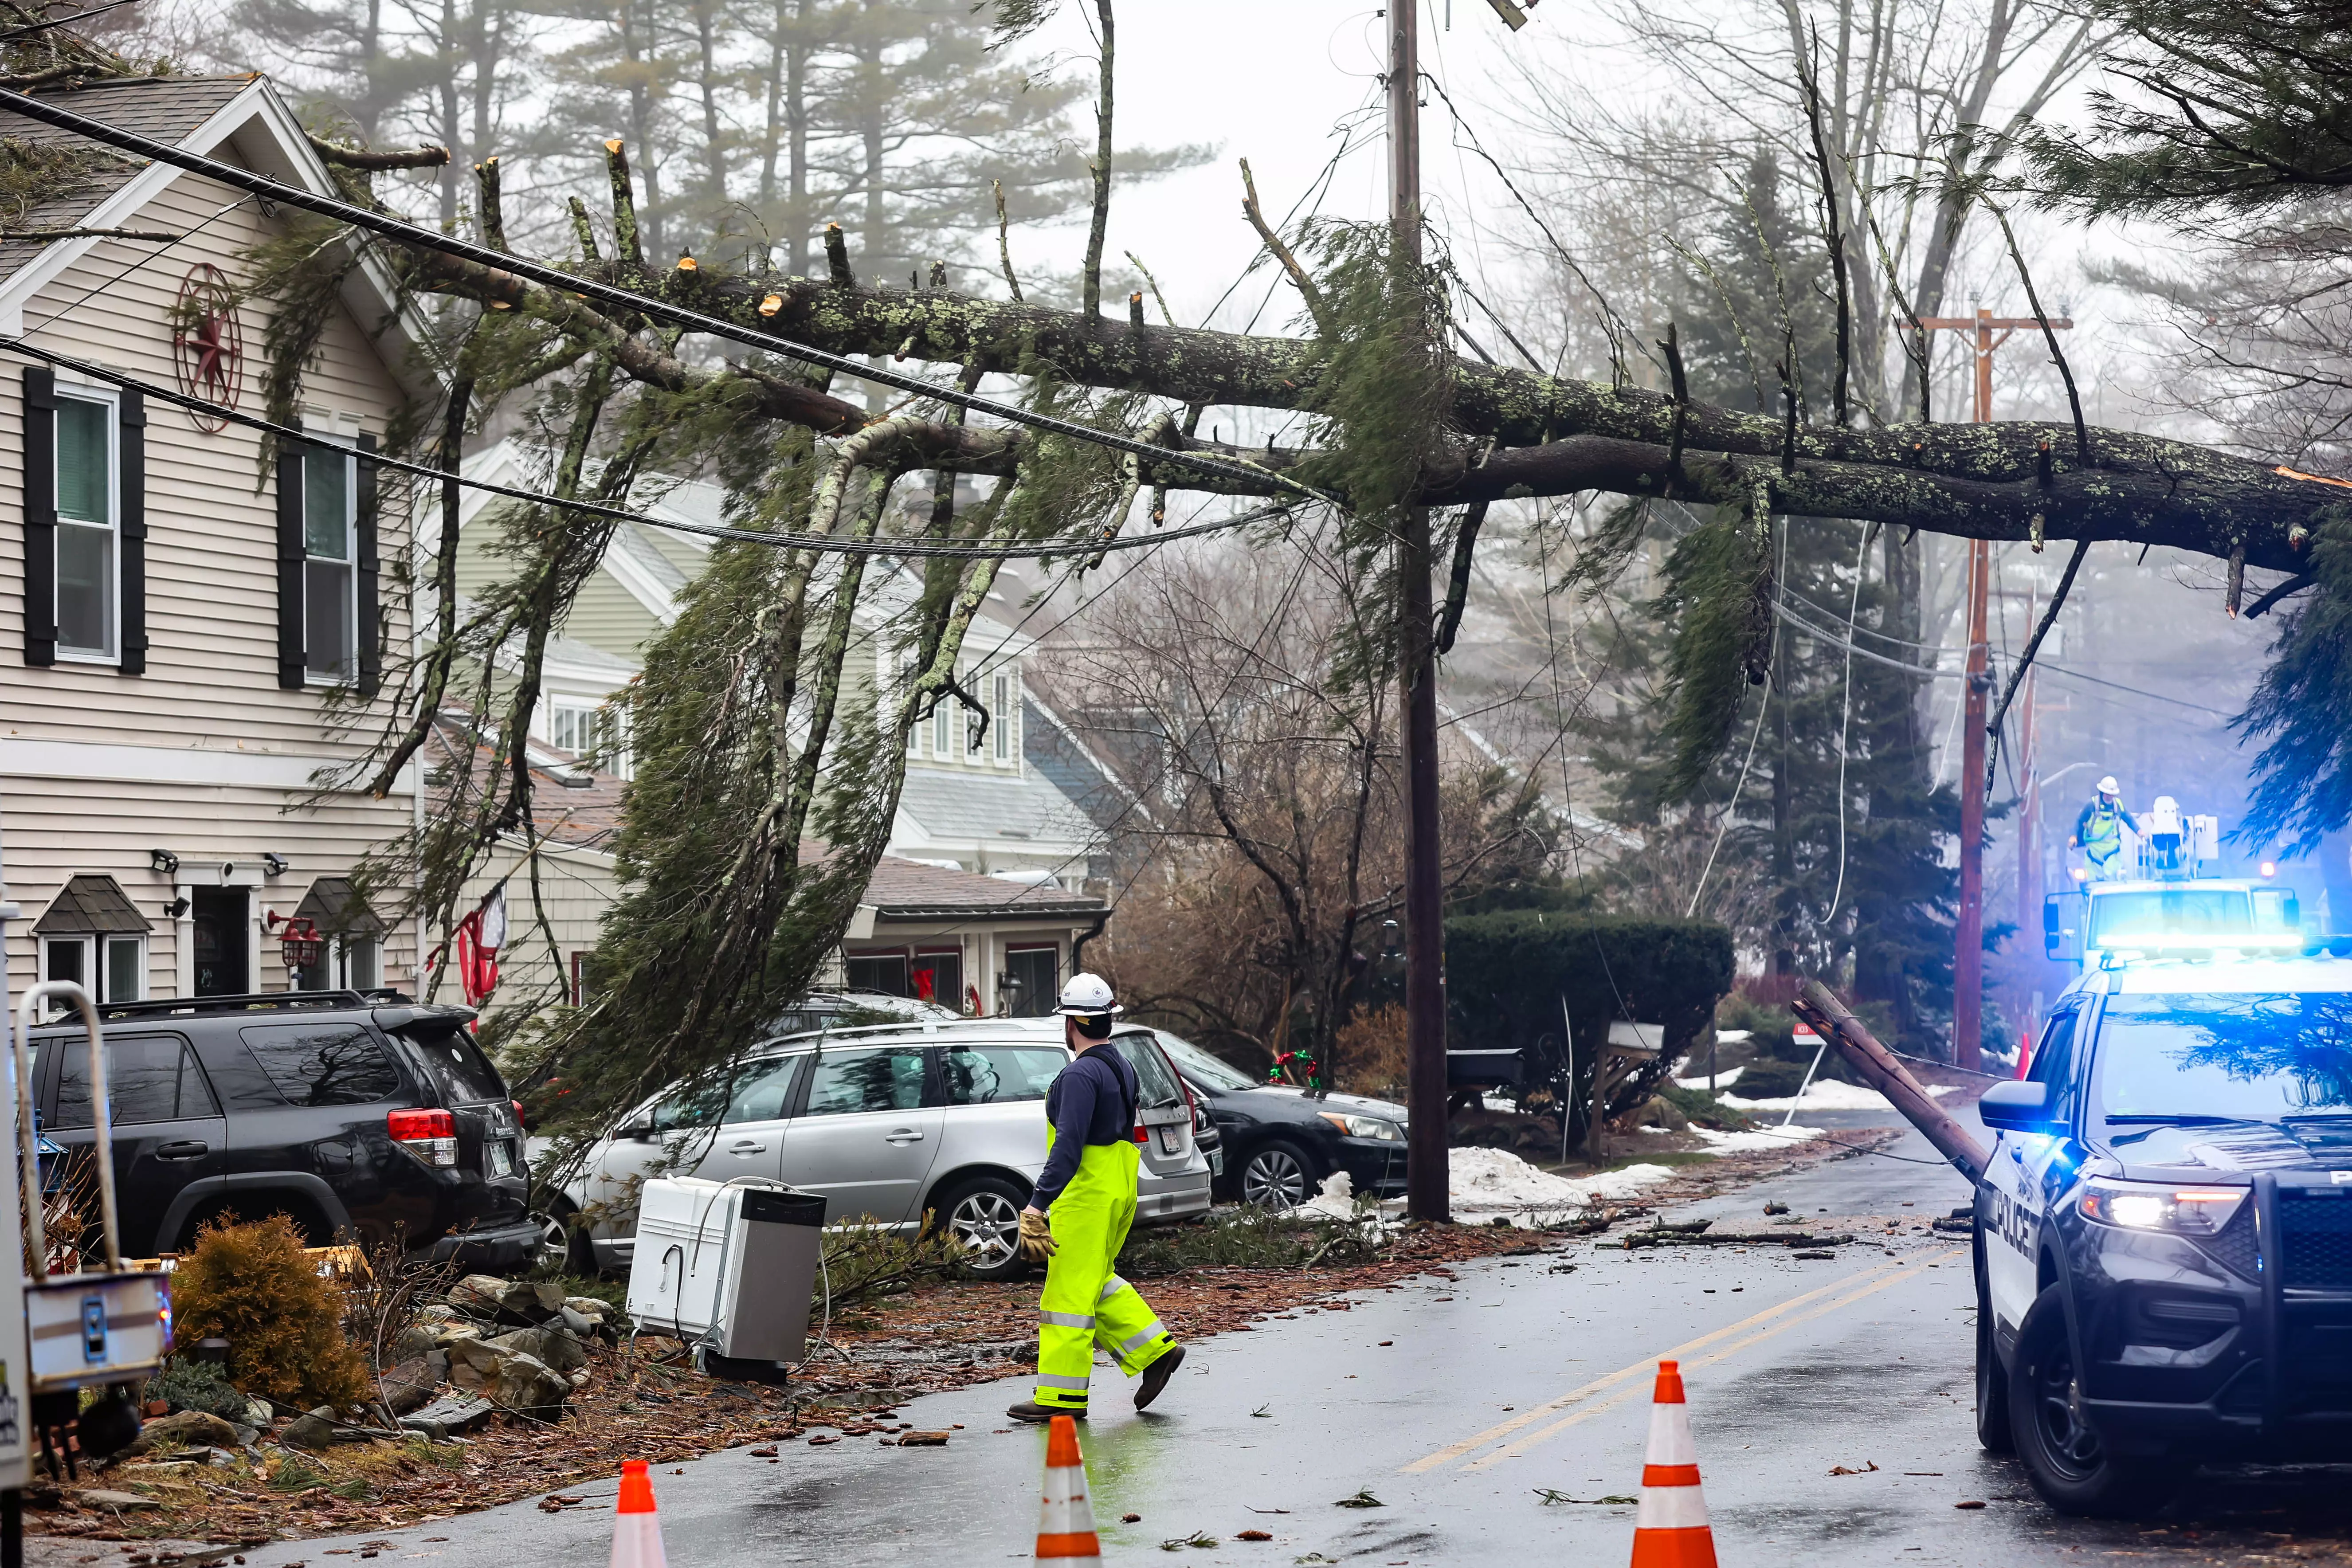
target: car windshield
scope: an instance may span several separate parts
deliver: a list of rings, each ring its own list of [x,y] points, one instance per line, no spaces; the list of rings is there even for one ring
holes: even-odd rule
[[[2104,946],[2123,946],[2248,933],[2256,929],[2246,891],[2232,889],[2179,889],[2097,894],[2093,897],[2090,943]]]
[[[1167,1054],[1185,1076],[1218,1090],[1237,1090],[1262,1087],[1256,1080],[1194,1044],[1161,1029],[1154,1031]]]
[[[2352,1116],[2352,992],[2275,993],[2165,993],[2111,996],[2105,1004],[2097,1043],[2094,1105],[2105,1119],[2198,1116],[2273,1121],[2302,1116]]]

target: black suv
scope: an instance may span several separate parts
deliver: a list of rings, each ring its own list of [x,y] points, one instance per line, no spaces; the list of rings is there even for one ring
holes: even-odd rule
[[[397,993],[340,991],[180,998],[102,1005],[121,1245],[129,1257],[184,1249],[210,1217],[289,1215],[313,1246],[341,1238],[374,1245],[401,1236],[413,1249],[497,1269],[526,1262],[536,1247],[520,1117],[500,1076],[470,1036],[471,1009],[414,1004]],[[85,1030],[62,1019],[36,1032],[33,1079],[44,1132],[68,1152],[94,1142]]]

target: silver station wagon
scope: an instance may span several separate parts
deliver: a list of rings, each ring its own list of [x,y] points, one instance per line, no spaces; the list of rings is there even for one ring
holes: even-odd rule
[[[770,1040],[748,1055],[729,1087],[656,1096],[588,1151],[580,1169],[548,1203],[547,1256],[577,1271],[626,1268],[633,1253],[635,1191],[644,1178],[659,1175],[779,1180],[827,1198],[827,1223],[866,1221],[908,1230],[932,1220],[966,1242],[975,1273],[1000,1278],[1017,1272],[1017,1219],[1047,1158],[1045,1094],[1070,1058],[1058,1016],[913,1023],[821,1031]],[[1211,1167],[1195,1137],[1200,1112],[1149,1028],[1130,1025],[1108,1042],[1135,1068],[1141,1089],[1135,1136],[1141,1157],[1137,1224],[1169,1223],[1206,1213],[1211,1202]]]

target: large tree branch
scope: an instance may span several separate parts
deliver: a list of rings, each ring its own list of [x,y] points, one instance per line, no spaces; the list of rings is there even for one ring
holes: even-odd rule
[[[1886,521],[1969,538],[2105,540],[2169,545],[2292,574],[2304,569],[2309,532],[2352,500],[2341,488],[2192,444],[2116,431],[2095,432],[2094,466],[2053,453],[2075,447],[2072,427],[2038,422],[1798,429],[1790,447],[1780,420],[1692,402],[1680,407],[1685,475],[1674,499],[1738,503],[1769,477],[1776,510]],[[1034,374],[1041,367],[1074,384],[1158,395],[1189,405],[1312,409],[1324,354],[1316,342],[1161,326],[1116,327],[1043,306],[805,279],[671,274],[657,283],[608,262],[602,268],[755,331],[842,354],[904,354],[979,374]],[[1679,413],[1670,395],[1451,360],[1454,462],[1431,465],[1421,501],[1441,505],[1597,490],[1638,496],[1662,496]],[[428,252],[415,264],[423,286],[533,311],[559,328],[612,343],[616,369],[640,382],[680,391],[698,374],[647,337],[626,332],[584,301],[493,268]],[[863,426],[865,411],[788,377],[741,367],[759,414],[840,437]],[[1017,454],[1020,438],[1003,429],[924,426],[918,465],[1002,475]],[[1312,454],[1232,448],[1171,435],[1171,446],[1226,456],[1266,472],[1264,487],[1183,471],[1146,472],[1146,483],[1246,494],[1281,494],[1275,478]],[[1467,472],[1471,440],[1496,443],[1483,467]]]

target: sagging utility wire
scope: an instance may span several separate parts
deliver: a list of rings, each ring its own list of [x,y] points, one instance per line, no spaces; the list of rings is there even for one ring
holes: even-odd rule
[[[0,44],[50,28],[65,26],[136,2],[136,0],[109,0],[103,4],[63,16],[45,19],[0,32]]]
[[[1236,529],[1287,512],[1299,503],[1277,502],[1233,517],[1172,530],[1115,539],[1024,545],[960,545],[912,540],[845,540],[824,535],[770,532],[670,520],[590,501],[571,499],[482,479],[378,453],[365,459],[378,467],[535,505],[719,540],[845,555],[962,559],[1049,559],[1154,547],[1185,538]],[[143,396],[307,445],[317,438],[302,430],[182,393],[98,363],[6,336],[0,336],[0,349],[142,393]]]
[[[1344,499],[1276,472],[1185,452],[1029,410],[738,325],[730,321],[446,235],[120,128],[14,90],[0,89],[0,109],[108,145],[416,247],[433,250],[619,310],[782,355],[818,368],[886,385],[1045,432],[1255,487],[1270,484],[1305,498],[1345,508]]]

